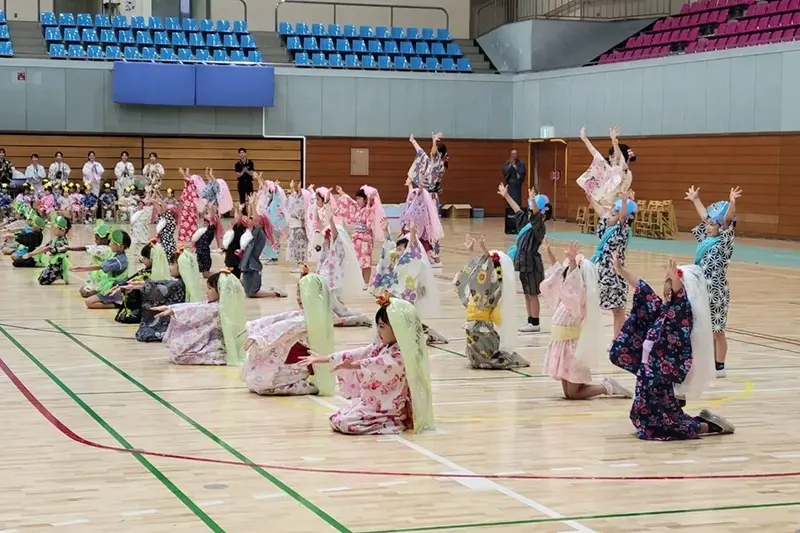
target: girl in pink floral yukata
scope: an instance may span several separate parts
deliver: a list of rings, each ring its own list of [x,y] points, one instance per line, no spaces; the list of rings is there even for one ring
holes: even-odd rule
[[[394,434],[409,430],[418,433],[435,427],[426,339],[420,319],[413,304],[400,299],[392,299],[386,296],[379,299],[380,307],[375,317],[379,338],[371,344],[363,348],[335,353],[329,356],[313,356],[302,358],[297,364],[304,367],[313,364],[331,363],[333,372],[337,374],[341,395],[349,399],[351,404],[340,409],[329,418],[333,431],[353,435],[376,434]]]
[[[340,186],[336,186],[332,203],[335,216],[353,226],[352,240],[356,253],[364,282],[364,291],[368,288],[371,280],[374,240],[384,241],[383,222],[386,218],[378,190],[365,184],[357,191],[355,200],[345,193]]]

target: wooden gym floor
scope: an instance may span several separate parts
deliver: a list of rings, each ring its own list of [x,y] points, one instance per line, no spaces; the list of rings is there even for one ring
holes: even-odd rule
[[[0,530],[4,532],[175,532],[376,533],[425,531],[538,532],[792,532],[800,529],[800,429],[793,420],[800,409],[800,279],[796,271],[771,260],[768,241],[740,241],[729,274],[734,299],[729,319],[729,374],[688,411],[704,407],[720,412],[737,425],[736,435],[685,442],[644,442],[635,438],[627,416],[630,400],[604,399],[571,403],[560,398],[561,385],[540,374],[548,333],[523,337],[520,351],[533,365],[521,371],[474,371],[465,366],[462,326],[464,311],[446,282],[467,258],[461,246],[465,232],[484,232],[490,245],[505,249],[511,243],[498,220],[445,222],[440,316],[428,323],[453,341],[430,350],[438,430],[430,434],[356,438],[331,433],[327,414],[343,401],[338,398],[266,398],[250,394],[239,381],[237,369],[171,366],[162,345],[133,342],[134,327],[114,323],[111,311],[86,311],[77,293],[79,283],[39,288],[34,270],[13,270],[7,257],[0,260],[0,410],[4,424],[0,436]],[[636,241],[629,252],[629,268],[660,285],[665,247],[681,247],[683,263],[693,258],[693,246],[685,240],[666,243]],[[247,301],[248,316],[253,318],[294,307],[294,299]],[[266,283],[281,285],[292,294],[295,277],[283,263],[263,269]],[[336,329],[336,343],[341,348],[369,343],[370,329]],[[558,223],[550,228],[559,255],[573,227]],[[796,245],[784,245],[773,254],[800,267]],[[597,377],[613,375],[631,387],[632,378],[607,363]],[[372,313],[375,303],[363,293],[350,305]],[[91,230],[78,226],[72,240],[87,243]],[[548,332],[551,310],[543,309],[543,330]],[[450,474],[480,474],[454,479]]]

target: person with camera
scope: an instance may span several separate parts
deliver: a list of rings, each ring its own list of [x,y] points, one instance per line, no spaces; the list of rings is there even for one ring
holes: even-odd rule
[[[55,153],[55,158],[48,169],[48,178],[51,183],[59,183],[63,184],[68,183],[71,169],[63,160],[63,154],[60,150]]]

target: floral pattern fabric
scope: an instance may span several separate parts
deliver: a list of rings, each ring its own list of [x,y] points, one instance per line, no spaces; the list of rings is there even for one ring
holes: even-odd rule
[[[173,313],[163,340],[170,352],[170,362],[179,365],[226,365],[225,351],[221,326],[218,303],[182,303],[169,306]]]
[[[292,262],[302,262],[307,260],[309,240],[306,231],[306,217],[304,201],[301,193],[294,193],[287,196],[287,211],[289,218],[287,222],[288,228],[286,247],[286,260]]]
[[[197,201],[199,200],[199,192],[193,179],[186,179],[184,182],[184,188],[181,195],[178,231],[178,243],[189,243],[198,227]]]
[[[733,227],[719,230],[719,240],[705,252],[698,265],[702,270],[708,286],[713,333],[725,332],[730,301],[730,289],[727,278],[727,269],[732,257],[734,244],[735,232]],[[705,222],[692,229],[693,234],[698,242],[702,242],[707,236]]]
[[[361,269],[371,268],[374,244],[373,227],[375,215],[374,207],[368,204],[360,208],[356,200],[345,194],[340,194],[335,200],[333,208],[334,215],[353,226],[352,240]]]
[[[615,272],[613,265],[612,253],[617,252],[621,264],[624,267],[629,235],[629,225],[627,220],[620,220],[617,224],[614,232],[610,238],[604,243],[601,255],[597,261],[599,284],[599,291],[600,307],[605,310],[623,308],[627,305],[628,286],[624,279]],[[597,235],[601,239],[608,228],[607,218],[603,216],[597,227]]]

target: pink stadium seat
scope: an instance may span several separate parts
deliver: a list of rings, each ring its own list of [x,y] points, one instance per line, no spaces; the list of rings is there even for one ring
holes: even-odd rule
[[[633,60],[641,58],[643,51],[643,49],[636,49],[633,54],[632,57]]]
[[[685,50],[686,53],[693,53],[697,51],[698,47],[698,41],[694,41],[689,43]]]
[[[797,29],[791,28],[790,29],[784,30],[783,37],[782,35],[781,41],[785,42],[795,40],[796,30]]]
[[[790,0],[780,0],[779,4],[778,2],[777,12],[781,13],[789,10],[789,6]]]
[[[656,32],[660,31],[664,25],[666,19],[659,19],[655,24],[652,31]]]
[[[769,18],[767,28],[776,28],[780,26],[780,20],[781,16],[779,15],[774,15]]]
[[[708,24],[709,18],[714,12],[705,12],[700,15],[700,16],[697,22],[697,25],[704,25]]]
[[[778,27],[787,27],[791,26],[792,20],[792,14],[790,13],[783,13],[785,14],[781,15],[780,22],[778,23]]]
[[[747,11],[753,10],[752,16],[758,17],[766,14],[767,10],[767,3],[758,3],[760,4],[755,4],[749,7]]]
[[[797,12],[793,14],[792,22],[791,23],[792,26],[796,26],[800,25],[800,12]]]
[[[788,10],[788,11],[792,12],[800,10],[800,0],[790,0],[790,4]]]
[[[727,44],[729,39],[732,39],[728,37],[723,37],[723,38],[716,41],[714,49],[717,50],[727,48]]]
[[[768,17],[762,17],[758,19],[751,19],[747,21],[744,30],[738,33],[747,33],[755,31],[760,27],[766,27],[768,21]],[[741,31],[741,22],[739,28]]]
[[[691,4],[687,3],[683,3],[685,4],[682,4],[680,11],[681,14],[689,12]]]
[[[699,24],[699,22],[701,15],[699,14],[695,14],[690,17],[686,24],[681,25],[684,26],[695,26]],[[707,19],[707,12],[703,12]]]

